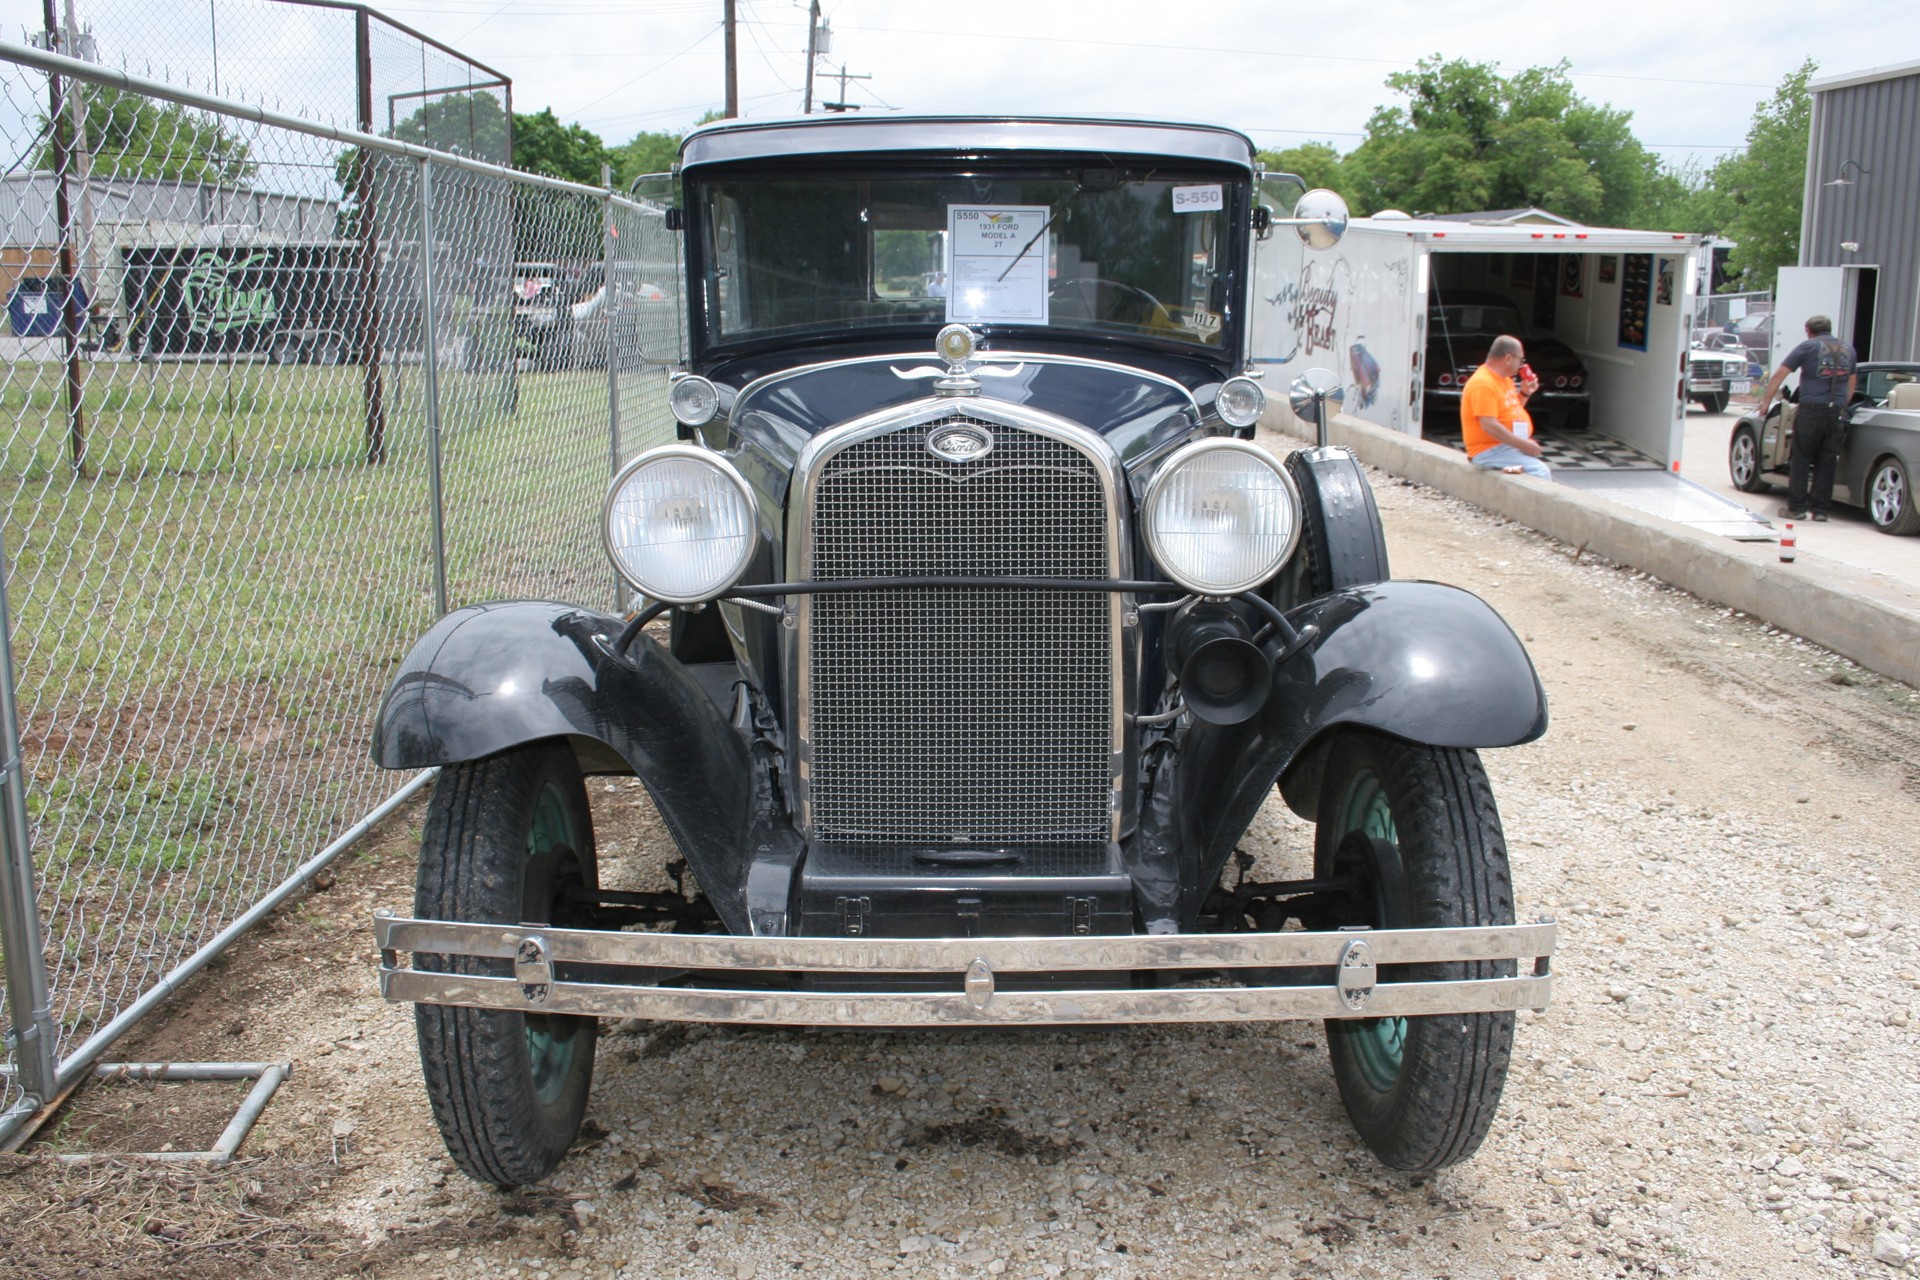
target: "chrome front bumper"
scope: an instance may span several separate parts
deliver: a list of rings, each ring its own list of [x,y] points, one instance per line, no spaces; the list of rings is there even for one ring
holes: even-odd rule
[[[376,913],[382,994],[388,1000],[543,1013],[782,1025],[951,1026],[1050,1025],[1395,1017],[1547,1008],[1550,992],[1549,962],[1557,940],[1555,923],[1484,927],[1317,932],[958,939],[883,939],[860,937],[755,937],[622,932],[458,923],[400,918]],[[555,965],[633,966],[643,970],[758,973],[829,972],[883,975],[952,974],[962,988],[942,991],[796,991],[645,984],[657,975],[637,972],[635,984],[559,981]],[[1337,981],[1313,985],[1032,990],[997,990],[996,975],[1154,970],[1208,979],[1240,969],[1332,969]],[[1494,960],[1520,961],[1520,976],[1456,981],[1378,982],[1378,966]],[[510,960],[513,976],[470,976],[401,967],[400,952]]]

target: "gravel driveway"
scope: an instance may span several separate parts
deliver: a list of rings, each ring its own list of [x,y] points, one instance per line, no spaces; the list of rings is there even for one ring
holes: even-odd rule
[[[1548,689],[1555,723],[1543,742],[1486,755],[1513,854],[1521,917],[1551,913],[1562,925],[1555,1008],[1523,1019],[1501,1119],[1473,1162],[1425,1180],[1380,1169],[1351,1135],[1334,1091],[1319,1028],[1311,1024],[906,1036],[627,1024],[602,1037],[588,1142],[537,1192],[504,1198],[465,1180],[443,1157],[418,1083],[409,1014],[373,996],[370,906],[406,907],[417,815],[192,989],[125,1057],[293,1058],[297,1071],[248,1145],[263,1165],[325,1172],[291,1218],[333,1231],[341,1249],[290,1263],[287,1274],[481,1278],[870,1276],[1212,1277],[1221,1275],[1522,1277],[1892,1275],[1920,1245],[1920,1056],[1916,1050],[1920,696],[1809,645],[1426,491],[1374,475],[1397,576],[1448,579],[1486,595],[1526,639]],[[603,883],[657,869],[668,849],[635,784],[592,783],[613,864]],[[1258,879],[1298,873],[1312,834],[1275,800],[1247,836]],[[148,1237],[129,1236],[128,1258],[169,1256]]]

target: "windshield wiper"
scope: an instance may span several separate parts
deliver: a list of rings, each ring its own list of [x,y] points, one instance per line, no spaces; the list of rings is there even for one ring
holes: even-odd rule
[[[1065,200],[1057,211],[1052,213],[1044,224],[1024,246],[997,279],[996,283],[1004,280],[1033,247],[1058,220],[1066,215],[1076,201],[1090,190],[1113,190],[1131,183],[1143,184],[1154,176],[1154,170],[1140,177],[1128,179],[1120,175],[1118,170],[1114,170],[1115,178],[1110,184],[1090,185],[1084,175],[1093,172],[1085,169],[1082,177],[1075,179],[1075,189]]]
[[[1063,205],[1060,211],[1052,214],[1037,232],[1026,243],[997,279],[996,283],[1003,282],[1010,273],[1044,235],[1065,211],[1066,206]]]

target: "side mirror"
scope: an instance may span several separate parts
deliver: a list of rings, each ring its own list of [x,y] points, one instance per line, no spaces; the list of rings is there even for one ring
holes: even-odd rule
[[[1323,447],[1327,444],[1327,406],[1330,402],[1336,408],[1344,404],[1344,387],[1338,376],[1328,369],[1316,366],[1308,369],[1291,383],[1289,389],[1289,403],[1295,414],[1302,419],[1314,422],[1316,427],[1316,445]]]
[[[1349,209],[1343,198],[1336,192],[1321,187],[1306,192],[1296,204],[1291,222],[1303,242],[1313,249],[1324,250],[1334,247],[1345,233],[1349,219]]]

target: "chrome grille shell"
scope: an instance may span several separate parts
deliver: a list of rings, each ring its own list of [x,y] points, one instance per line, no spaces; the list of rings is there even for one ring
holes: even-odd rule
[[[1098,843],[1118,839],[1127,731],[1132,601],[1115,593],[919,590],[797,596],[788,648],[801,825],[811,840],[925,845]],[[797,461],[788,517],[789,580],[918,575],[1126,578],[1132,569],[1120,460],[1099,435],[1063,418],[984,398],[931,398],[845,423],[812,439]],[[925,439],[934,428],[963,420],[994,433],[994,451],[980,461],[953,464],[928,453]]]

